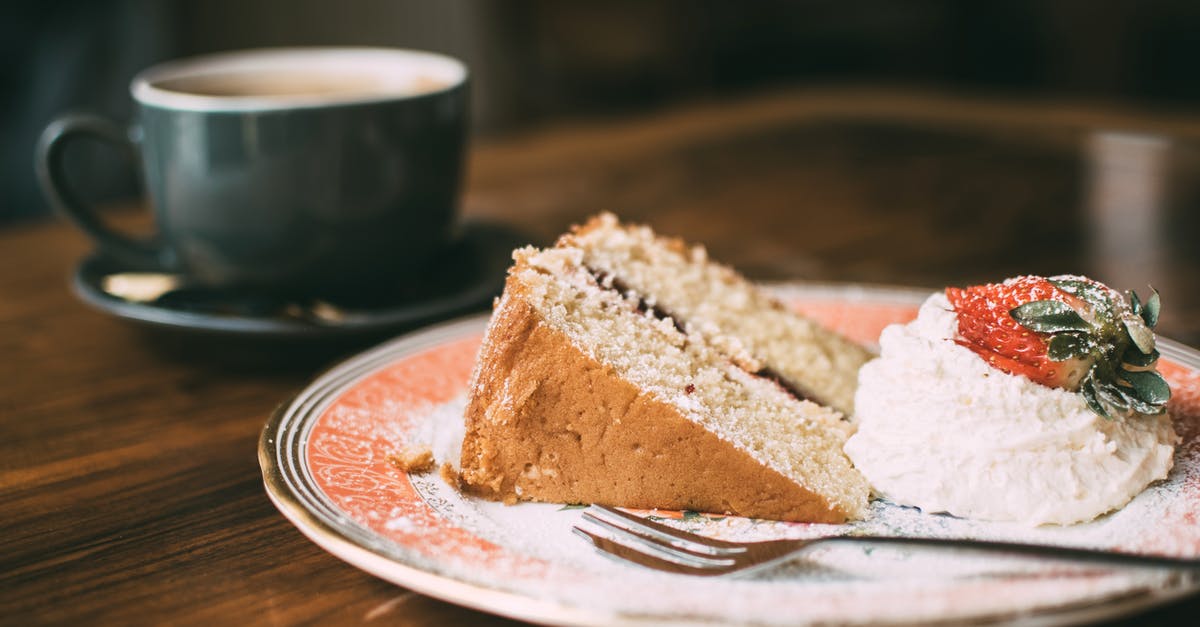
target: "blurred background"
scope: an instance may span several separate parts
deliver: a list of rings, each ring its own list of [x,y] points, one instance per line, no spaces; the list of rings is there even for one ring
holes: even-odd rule
[[[735,98],[740,94],[806,86],[861,85],[940,90],[1034,100],[1071,100],[1190,114],[1200,102],[1200,85],[1195,69],[1200,53],[1200,3],[1186,0],[956,2],[949,0],[909,0],[715,2],[708,0],[515,0],[504,2],[393,0],[218,0],[168,3],[151,0],[52,0],[37,3],[7,2],[0,9],[0,137],[0,225],[42,217],[50,211],[35,184],[31,163],[36,135],[57,112],[88,109],[125,121],[133,116],[126,86],[137,70],[169,58],[246,47],[301,45],[371,45],[422,48],[462,57],[473,70],[475,134],[484,139],[565,120],[648,113],[683,102]],[[90,197],[109,201],[137,195],[133,171],[100,146],[72,155],[74,177]]]

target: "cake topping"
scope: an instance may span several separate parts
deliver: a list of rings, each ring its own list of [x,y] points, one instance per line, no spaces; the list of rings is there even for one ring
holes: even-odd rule
[[[1100,283],[1083,277],[1067,276],[1050,277],[1022,276],[999,283],[961,288],[946,288],[946,296],[957,315],[958,336],[954,341],[976,353],[990,365],[1009,374],[1021,375],[1041,385],[1079,392],[1091,410],[1102,416],[1139,414],[1154,415],[1163,413],[1171,392],[1164,379],[1154,369],[1158,356],[1152,329],[1157,322],[1161,299],[1155,290],[1145,303],[1132,291],[1128,304],[1119,293]]]
[[[1093,308],[1075,304],[1075,295],[1052,284],[1065,278],[1039,279],[1034,277],[966,290],[950,290],[931,294],[912,323],[888,326],[880,336],[881,356],[861,368],[856,401],[859,428],[844,447],[857,469],[868,478],[875,493],[895,503],[974,519],[1042,524],[1069,524],[1089,520],[1126,504],[1153,482],[1169,475],[1177,439],[1170,414],[1113,413],[1105,418],[1095,412],[1080,392],[1038,383],[1024,373],[1014,374],[992,366],[991,355],[965,339],[963,317],[979,318],[981,292],[1021,292],[1024,302],[992,303],[994,326],[1003,325],[1012,346],[1041,346],[1053,342],[1050,331],[1032,331],[1014,320],[1010,312],[1027,302],[1050,301],[1068,304],[1084,321],[1094,315]],[[1027,359],[1029,355],[1010,350],[995,361],[1007,359],[1031,372],[1064,367],[1060,362]],[[948,296],[977,307],[958,314]],[[968,329],[985,326],[974,319],[965,325]],[[1038,305],[1049,310],[1057,305]]]

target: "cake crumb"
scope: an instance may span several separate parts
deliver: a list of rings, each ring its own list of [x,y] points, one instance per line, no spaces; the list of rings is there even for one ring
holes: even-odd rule
[[[439,475],[447,484],[457,489],[461,489],[463,485],[460,473],[455,468],[450,462],[443,462],[439,469]]]
[[[405,448],[391,454],[387,458],[390,463],[402,472],[414,474],[424,474],[434,469],[435,461],[432,450],[426,446],[421,448]]]

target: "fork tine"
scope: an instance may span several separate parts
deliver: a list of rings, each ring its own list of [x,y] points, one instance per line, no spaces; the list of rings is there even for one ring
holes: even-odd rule
[[[733,555],[746,552],[746,548],[739,544],[711,538],[673,528],[611,507],[600,505],[592,505],[583,511],[585,517],[599,519],[611,526],[643,538],[667,543],[675,547],[699,553],[713,555]]]
[[[597,517],[586,512],[583,515],[583,520],[596,526],[607,532],[614,541],[621,542],[635,548],[642,547],[685,558],[694,558],[707,561],[714,560],[714,565],[723,565],[742,553],[721,553],[722,549],[716,549],[693,543],[686,543],[650,533],[625,525],[620,522]]]
[[[639,544],[649,551],[661,551],[661,555],[625,545],[590,531],[580,526],[573,526],[573,532],[591,542],[600,553],[608,557],[652,569],[679,574],[698,576],[717,576],[729,572],[734,566],[723,566],[701,565],[700,558],[690,558],[696,560],[689,563],[682,560],[690,560],[686,555],[655,548],[659,545]]]

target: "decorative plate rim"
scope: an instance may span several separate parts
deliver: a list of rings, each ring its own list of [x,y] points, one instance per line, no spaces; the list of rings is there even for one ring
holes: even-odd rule
[[[329,507],[322,513],[320,499],[307,500],[303,494],[308,468],[303,455],[288,455],[303,451],[303,445],[289,449],[286,444],[302,437],[332,399],[384,364],[484,329],[491,314],[471,315],[417,329],[348,358],[312,378],[302,391],[278,405],[265,425],[259,439],[258,456],[267,496],[281,513],[311,541],[351,565],[390,582],[431,597],[495,615],[546,624],[601,625],[631,625],[663,624],[663,616],[650,617],[577,607],[564,602],[536,598],[470,582],[402,561],[406,557],[401,549]],[[1200,591],[1200,581],[1185,585],[1136,589],[1101,599],[1026,612],[980,614],[968,620],[986,624],[1055,625],[1118,618],[1186,597]],[[774,282],[763,285],[782,298],[789,297],[919,305],[932,291],[913,287],[844,283]],[[1170,339],[1158,337],[1159,353],[1177,363],[1200,371],[1200,351]],[[673,625],[713,624],[681,617]],[[961,625],[962,616],[945,620]]]

